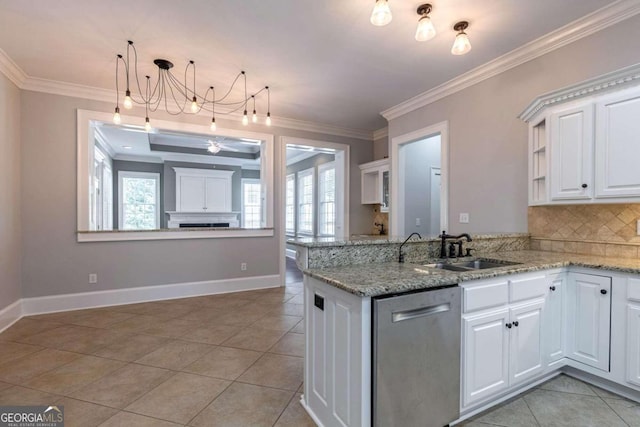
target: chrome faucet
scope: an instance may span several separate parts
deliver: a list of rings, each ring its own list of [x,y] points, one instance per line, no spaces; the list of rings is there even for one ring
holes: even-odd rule
[[[472,241],[472,239],[469,234],[465,233],[456,236],[447,234],[446,231],[443,230],[441,235],[439,236],[441,239],[441,245],[440,258],[447,258],[447,254],[446,241],[448,239],[456,239],[466,238],[467,243],[468,242]],[[460,244],[460,249],[462,249],[461,245]]]
[[[421,239],[422,239],[421,235],[419,233],[415,232],[414,232],[410,234],[405,241],[401,244],[399,252],[399,260],[398,258],[399,263],[404,263],[404,254],[402,250],[403,246],[407,243],[412,236],[416,235]]]

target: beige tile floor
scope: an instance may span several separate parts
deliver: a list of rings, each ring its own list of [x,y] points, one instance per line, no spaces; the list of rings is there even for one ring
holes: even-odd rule
[[[563,374],[548,381],[535,388],[528,391],[503,404],[482,413],[470,420],[458,425],[462,427],[611,427],[640,426],[640,405],[620,396],[570,377]]]
[[[61,313],[24,318],[0,335],[0,405],[61,404],[65,409],[67,427],[113,426],[124,427],[149,426],[259,426],[300,427],[315,426],[298,402],[302,391],[304,334],[302,316],[302,284],[294,283],[281,288]],[[489,410],[460,425],[467,427],[527,427],[546,426],[589,427],[640,426],[640,405],[616,395],[566,376],[562,375],[495,408]]]
[[[280,288],[51,314],[24,318],[0,335],[0,405],[64,404],[67,427],[114,426],[255,426],[302,427],[315,425],[299,404],[303,378],[304,332],[302,318],[302,283],[294,283]]]

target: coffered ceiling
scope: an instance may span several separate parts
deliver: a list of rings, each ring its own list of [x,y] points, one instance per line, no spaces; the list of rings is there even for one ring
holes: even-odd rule
[[[159,57],[174,61],[180,76],[185,63],[192,58],[197,64],[199,86],[226,88],[240,70],[248,72],[249,92],[271,85],[272,115],[354,129],[373,131],[386,125],[380,112],[487,62],[613,2],[609,0],[433,0],[432,19],[438,32],[434,40],[421,43],[415,41],[414,34],[418,17],[415,10],[422,1],[388,0],[394,17],[386,27],[375,27],[368,21],[374,0],[269,0],[170,0],[56,0],[0,0],[0,47],[28,76],[107,89],[114,89],[115,54],[124,52],[127,39],[134,40],[138,49],[141,74],[155,75],[152,60]],[[467,31],[473,47],[469,55],[451,56],[450,50],[455,34],[451,26],[458,20],[468,20],[470,25]]]

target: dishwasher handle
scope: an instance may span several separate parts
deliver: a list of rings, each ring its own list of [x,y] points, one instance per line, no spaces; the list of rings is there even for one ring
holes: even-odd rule
[[[437,314],[447,312],[451,310],[451,306],[450,303],[443,303],[441,304],[414,309],[395,312],[392,313],[392,322],[394,323],[413,319]]]

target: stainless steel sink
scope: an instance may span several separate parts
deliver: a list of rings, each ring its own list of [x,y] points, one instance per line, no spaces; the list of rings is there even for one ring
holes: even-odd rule
[[[440,263],[428,264],[425,266],[445,270],[462,272],[466,271],[487,269],[496,268],[521,264],[521,263],[505,261],[498,261],[483,259],[482,258],[470,261],[447,263]]]

